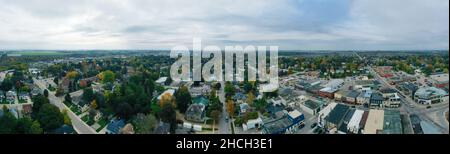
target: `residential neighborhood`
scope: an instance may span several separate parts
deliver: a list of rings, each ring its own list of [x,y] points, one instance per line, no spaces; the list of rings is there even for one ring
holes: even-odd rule
[[[301,54],[280,57],[279,88],[273,92],[260,92],[260,83],[253,81],[232,82],[172,81],[169,71],[173,60],[166,55],[156,55],[150,52],[145,55],[133,54],[102,55],[100,51],[97,56],[79,58],[66,56],[56,59],[38,57],[34,62],[24,62],[19,65],[5,65],[11,68],[0,71],[1,83],[0,98],[2,107],[1,118],[30,121],[28,127],[36,129],[28,133],[97,134],[284,134],[399,134],[448,133],[448,66],[433,68],[430,73],[425,73],[435,55],[424,54],[419,60],[424,63],[410,64],[405,68],[404,64],[391,65],[389,60],[401,61],[420,57],[404,53],[401,60],[385,58],[382,63],[377,55],[367,52],[346,52],[342,55],[330,57],[321,54],[306,60]],[[48,125],[45,116],[58,116]],[[2,128],[2,133],[13,132],[17,130]],[[448,62],[448,55],[441,58]]]

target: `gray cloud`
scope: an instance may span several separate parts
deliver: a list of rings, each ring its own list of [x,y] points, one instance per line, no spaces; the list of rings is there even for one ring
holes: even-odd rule
[[[162,48],[169,49],[176,45],[192,45],[192,37],[201,37],[204,43],[216,45],[279,45],[281,49],[408,49],[449,49],[448,0],[435,0],[431,1],[415,0],[394,1],[390,0],[343,0],[339,1],[311,0],[220,0],[213,1],[195,0],[76,0],[61,1],[57,0],[0,0],[0,45],[0,49],[139,49]]]

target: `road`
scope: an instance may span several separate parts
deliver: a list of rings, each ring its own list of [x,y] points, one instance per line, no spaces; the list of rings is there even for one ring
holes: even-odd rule
[[[409,114],[416,114],[420,119],[428,122],[432,124],[437,127],[441,133],[448,134],[449,132],[449,125],[444,116],[446,111],[448,111],[449,106],[449,102],[445,102],[437,104],[432,105],[432,108],[426,110],[426,106],[416,103],[415,101],[408,97],[400,97],[403,104],[400,110],[404,111]],[[395,90],[403,96],[409,96],[407,95],[406,95],[395,87],[390,84],[382,77],[376,72],[374,70],[370,65],[369,67],[369,71],[373,74],[376,79],[382,83],[384,87],[388,87]],[[362,60],[363,60],[362,56],[361,58],[355,51],[355,55]]]
[[[56,106],[61,110],[67,110],[67,112],[71,120],[74,130],[79,134],[97,134],[97,133],[94,129],[89,126],[84,122],[74,113],[64,104],[62,98],[56,97],[53,92],[49,92],[49,96],[48,96],[50,103]],[[44,82],[44,81],[33,78],[34,83],[39,87],[42,89],[47,89],[46,85],[48,84]]]
[[[223,104],[223,108],[222,113],[220,119],[218,123],[218,133],[221,134],[231,134],[231,128],[230,124],[232,120],[230,119],[227,123],[226,118],[228,115],[226,107],[226,102],[224,88],[225,82],[221,82],[221,88],[218,93],[219,99],[222,103]]]

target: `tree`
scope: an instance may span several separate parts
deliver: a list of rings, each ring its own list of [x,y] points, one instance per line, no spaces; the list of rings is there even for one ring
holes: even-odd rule
[[[57,77],[55,77],[53,81],[54,83],[58,85],[59,83],[59,78]]]
[[[85,103],[91,102],[94,98],[94,93],[92,88],[87,88],[83,90],[83,94],[82,97]]]
[[[8,134],[15,133],[15,128],[17,124],[17,120],[10,112],[6,110],[6,112],[4,109],[4,115],[0,117],[0,134]]]
[[[185,86],[183,86],[179,88],[179,89],[175,94],[176,104],[177,102],[177,108],[182,112],[186,111],[188,107],[191,103],[191,99],[192,99],[187,87]]]
[[[174,133],[176,128],[176,113],[172,104],[166,103],[162,108],[160,115],[161,121],[165,122],[170,124],[170,129],[171,133]]]
[[[163,95],[162,95],[159,103],[162,109],[166,104],[169,104],[173,106],[174,108],[175,106],[175,100],[173,96],[171,94],[167,93]]]
[[[28,131],[29,133],[29,130],[32,124],[32,122],[31,118],[27,117],[22,118],[18,119],[17,124],[15,129],[16,133],[23,134],[27,134]]]
[[[44,91],[44,96],[48,98],[49,92],[46,88]]]
[[[255,101],[254,105],[257,110],[261,112],[264,112],[266,108],[268,103],[267,102],[264,98],[263,99],[259,99]]]
[[[211,116],[210,114],[211,117],[214,121],[214,123],[219,120],[221,112],[218,110],[215,110],[211,111]]]
[[[42,129],[40,124],[39,122],[35,120],[32,124],[29,131],[29,134],[41,134],[43,133],[43,129]]]
[[[105,71],[104,71],[98,75],[99,79],[104,83],[111,83],[115,81],[115,73],[109,70]]]
[[[151,114],[147,114],[147,115],[140,113],[139,113],[133,121],[134,122],[132,122],[135,127],[135,130],[137,134],[149,134],[153,133],[153,132],[157,125],[157,121],[158,122],[155,116]]]
[[[64,124],[68,125],[72,125],[71,120],[68,114],[66,109],[65,108],[62,112],[64,123]]]
[[[233,100],[229,99],[228,98],[226,106],[227,108],[227,112],[230,117],[233,117],[235,112],[235,106]]]
[[[32,108],[33,112],[33,114],[34,114],[38,115],[37,114],[40,110],[41,107],[46,104],[50,104],[50,102],[48,98],[42,95],[38,95],[32,98],[33,104]]]
[[[69,93],[65,95],[64,100],[66,103],[72,103],[72,99],[70,95],[70,93]]]
[[[11,80],[6,78],[6,80],[5,78],[3,82],[2,82],[0,87],[1,89],[2,90],[6,92],[12,89],[13,85],[12,81]]]
[[[60,127],[60,126],[64,124],[64,117],[61,113],[59,109],[55,106],[51,104],[44,104],[40,109],[38,114],[38,118],[37,118],[40,124],[42,124],[42,128],[46,131],[50,131]]]
[[[78,77],[78,72],[74,71],[71,71],[67,73],[65,77],[69,79],[74,79]]]
[[[98,105],[97,106],[97,101],[95,99],[91,102],[90,107],[93,109],[97,109]]]
[[[247,95],[246,103],[251,106],[253,105],[253,102],[255,98],[255,96],[251,90]]]
[[[233,96],[235,94],[235,90],[236,90],[234,86],[229,82],[226,82],[225,85],[224,90],[226,94],[226,96]]]

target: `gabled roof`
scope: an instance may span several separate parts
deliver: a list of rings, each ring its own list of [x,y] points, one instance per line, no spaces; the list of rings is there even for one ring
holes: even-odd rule
[[[114,134],[118,134],[120,130],[121,129],[125,126],[125,122],[122,118],[121,120],[113,120],[108,124],[107,129],[108,130],[111,132],[116,133]]]

